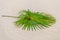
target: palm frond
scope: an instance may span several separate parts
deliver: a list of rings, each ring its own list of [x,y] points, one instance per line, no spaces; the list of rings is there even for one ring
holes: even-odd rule
[[[23,11],[19,12],[19,16],[15,17],[16,16],[4,16],[3,14],[3,17],[9,17],[18,18],[17,21],[14,22],[17,27],[22,27],[22,29],[27,30],[36,30],[48,28],[56,22],[55,16],[54,18],[52,15],[44,13],[45,12],[33,12],[29,10],[21,10]]]

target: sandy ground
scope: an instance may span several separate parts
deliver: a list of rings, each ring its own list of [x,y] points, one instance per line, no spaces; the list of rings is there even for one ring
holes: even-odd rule
[[[60,0],[0,0],[0,40],[60,40]],[[24,9],[29,9],[33,11],[40,11],[49,13],[53,15],[56,19],[56,23],[53,25],[51,25],[53,26],[44,30],[30,31],[24,30],[26,31],[19,29],[21,28],[16,28],[16,27],[13,22],[17,20],[14,18],[6,18],[1,16],[4,15],[9,15],[14,16],[18,16],[18,12],[21,10],[23,10]]]

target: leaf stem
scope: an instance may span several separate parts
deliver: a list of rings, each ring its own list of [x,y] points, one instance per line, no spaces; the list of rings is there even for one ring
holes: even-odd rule
[[[12,16],[2,15],[2,17],[10,17],[15,18],[19,18],[21,17]]]

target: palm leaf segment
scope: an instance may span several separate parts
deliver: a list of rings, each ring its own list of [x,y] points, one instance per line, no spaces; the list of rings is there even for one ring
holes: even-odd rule
[[[15,23],[16,25],[21,27],[22,24],[22,29],[26,30],[24,29],[30,30],[34,30],[39,29],[37,30],[47,28],[53,24],[54,24],[56,20],[55,19],[54,17],[49,14],[46,14],[42,12],[41,13],[39,12],[33,12],[29,10],[25,10],[21,11],[21,13],[18,17],[18,19]]]

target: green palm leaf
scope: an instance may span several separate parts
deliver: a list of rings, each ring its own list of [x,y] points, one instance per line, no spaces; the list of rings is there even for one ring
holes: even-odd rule
[[[33,12],[29,10],[22,10],[21,12],[19,12],[19,16],[18,17],[14,17],[14,16],[6,16],[6,17],[14,17],[14,18],[18,18],[17,21],[14,22],[16,26],[17,25],[17,27],[22,27],[22,29],[24,29],[24,30],[37,30],[38,29],[39,30],[39,29],[45,29],[45,28],[48,28],[56,22],[56,19],[51,15],[50,14],[47,14],[42,12]],[[5,17],[5,16],[4,16]],[[21,26],[22,25],[22,26]]]

